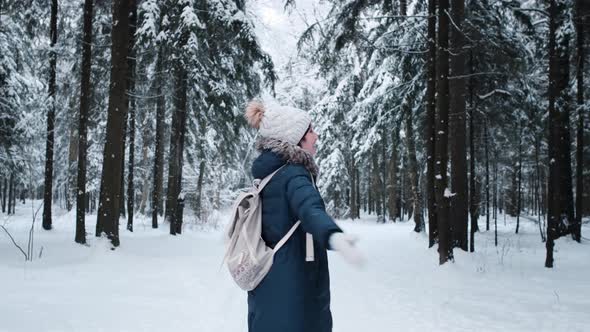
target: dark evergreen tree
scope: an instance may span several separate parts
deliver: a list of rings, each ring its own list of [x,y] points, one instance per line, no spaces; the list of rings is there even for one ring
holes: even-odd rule
[[[467,232],[468,220],[468,193],[467,178],[466,139],[465,72],[465,42],[463,24],[465,13],[465,5],[464,0],[451,0],[451,17],[453,23],[450,30],[450,48],[452,55],[450,59],[449,98],[449,121],[448,126],[450,143],[451,181],[452,196],[450,200],[451,207],[450,213],[453,242],[453,247],[458,247],[466,251],[468,250]]]
[[[47,117],[47,126],[45,174],[44,189],[43,229],[47,230],[52,229],[52,216],[53,176],[54,140],[55,115],[56,81],[56,73],[57,53],[55,49],[57,41],[57,24],[58,4],[58,0],[52,0],[51,8],[50,27],[50,34],[51,46],[49,61],[50,72],[49,73],[48,95],[49,103]]]
[[[109,91],[109,100],[106,139],[104,146],[100,201],[98,212],[97,224],[101,232],[106,234],[115,248],[119,245],[119,222],[121,186],[121,171],[122,153],[124,122],[127,111],[126,87],[127,83],[127,60],[129,45],[129,19],[130,9],[129,2],[124,0],[115,0],[113,4],[113,23],[112,29],[111,64],[111,79]]]
[[[129,121],[128,131],[129,133],[129,150],[127,192],[127,214],[128,218],[127,227],[128,231],[133,231],[134,206],[135,198],[134,173],[135,161],[135,144],[136,122],[136,110],[135,85],[136,56],[135,47],[135,37],[137,22],[137,0],[130,0],[129,34],[128,69],[127,95],[128,99]]]
[[[552,268],[554,263],[553,252],[555,240],[571,231],[571,226],[574,222],[574,217],[572,183],[572,175],[570,149],[569,115],[571,104],[569,85],[569,44],[571,36],[569,30],[565,28],[570,11],[572,7],[569,0],[550,0],[549,11],[549,97],[549,117],[548,121],[549,133],[549,167],[548,190],[547,236],[546,247],[547,251],[545,267]]]
[[[584,213],[583,205],[584,201],[584,122],[585,118],[584,79],[584,66],[586,59],[586,52],[584,43],[586,39],[586,29],[590,24],[590,6],[586,1],[576,0],[575,26],[576,30],[576,56],[575,60],[576,66],[576,97],[578,112],[578,123],[576,137],[576,194],[575,223],[572,235],[576,241],[581,242],[581,233],[582,217]]]
[[[437,83],[436,113],[435,174],[435,195],[437,210],[437,220],[439,239],[439,262],[441,265],[448,261],[453,259],[452,242],[451,222],[449,214],[449,201],[451,193],[448,187],[447,172],[448,151],[449,89],[449,44],[448,40],[449,32],[449,0],[440,0],[438,10],[437,51]]]
[[[436,26],[437,22],[436,9],[436,0],[428,0],[428,12],[427,41],[428,49],[426,62],[427,66],[426,101],[426,126],[425,131],[427,171],[427,183],[426,187],[428,207],[429,233],[429,248],[438,242],[438,224],[436,215],[435,182],[435,141],[436,133],[435,129],[436,125],[436,58],[437,53],[436,34]]]
[[[91,69],[92,47],[92,29],[93,7],[93,0],[85,0],[83,11],[83,27],[81,85],[78,133],[79,137],[78,142],[78,159],[77,182],[76,217],[76,230],[75,241],[82,244],[86,243],[85,218],[87,199],[86,185],[87,165],[87,131],[90,101],[91,95]]]

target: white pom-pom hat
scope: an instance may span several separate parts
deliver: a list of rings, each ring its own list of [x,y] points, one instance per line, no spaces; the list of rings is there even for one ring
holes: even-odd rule
[[[306,133],[311,124],[311,116],[305,111],[294,107],[284,106],[271,102],[267,102],[264,104],[260,101],[252,101],[247,105],[245,116],[250,126],[259,129],[259,133],[263,137],[275,139],[287,142],[291,144],[297,145]]]

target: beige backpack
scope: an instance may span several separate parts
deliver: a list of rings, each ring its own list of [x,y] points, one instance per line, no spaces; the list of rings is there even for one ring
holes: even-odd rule
[[[227,239],[227,247],[224,259],[231,275],[240,288],[247,291],[253,290],[264,278],[272,266],[274,254],[286,243],[300,224],[300,220],[296,222],[282,239],[272,248],[268,247],[262,238],[262,202],[260,194],[263,189],[271,179],[281,168],[261,180],[256,179],[252,188],[245,192],[240,193],[233,206],[233,213],[226,231]],[[313,247],[311,247],[311,258],[310,254],[310,247],[311,235],[307,234],[307,255],[306,260],[313,260]]]

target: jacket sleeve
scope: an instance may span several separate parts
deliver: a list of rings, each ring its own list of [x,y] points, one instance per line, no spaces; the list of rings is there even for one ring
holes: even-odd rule
[[[330,249],[328,240],[331,234],[335,232],[342,232],[342,230],[336,225],[331,217],[326,213],[323,201],[319,193],[312,183],[310,173],[301,166],[291,166],[293,173],[287,181],[287,196],[291,210],[300,221],[304,231],[312,234],[314,238],[323,248]]]

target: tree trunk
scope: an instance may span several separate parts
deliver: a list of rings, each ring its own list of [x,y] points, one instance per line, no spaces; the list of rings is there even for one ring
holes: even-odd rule
[[[380,176],[378,158],[377,145],[371,152],[372,168],[372,182],[371,189],[374,193],[375,211],[379,221],[380,214],[382,213],[381,202],[382,204],[382,197],[380,187],[381,189],[380,180]]]
[[[175,69],[176,83],[176,93],[175,100],[176,104],[172,119],[172,128],[170,140],[170,154],[166,206],[166,218],[170,223],[170,234],[175,235],[180,232],[182,226],[177,224],[177,202],[181,189],[182,160],[183,154],[183,141],[185,125],[187,101],[187,86],[186,81],[187,75],[183,66],[178,63]]]
[[[91,83],[90,79],[91,73],[92,22],[93,14],[93,0],[85,0],[83,16],[83,46],[81,80],[80,109],[79,113],[78,142],[78,159],[77,182],[76,209],[76,227],[75,242],[82,244],[86,243],[85,220],[85,216],[87,200],[86,186],[87,142],[87,124],[91,92]]]
[[[8,205],[7,214],[9,215],[14,214],[13,202],[14,188],[14,174],[12,171],[10,174],[9,184],[8,199]]]
[[[152,197],[152,228],[158,228],[158,215],[162,216],[163,208],[162,200],[163,192],[163,177],[164,155],[164,127],[165,105],[165,99],[163,95],[163,84],[162,79],[157,84],[157,90],[156,95],[158,95],[156,109],[156,131],[155,146],[154,171]],[[164,53],[161,46],[160,49],[156,66],[156,72],[160,75],[163,70],[163,57]]]
[[[490,220],[489,209],[490,205],[489,180],[489,140],[488,123],[486,118],[484,126],[485,153],[485,179],[486,201],[486,227],[489,231]]]
[[[498,202],[497,197],[498,199],[498,192],[497,194],[498,188],[497,182],[498,176],[498,162],[496,161],[495,160],[493,168],[494,176],[494,201],[495,211],[498,206]],[[495,246],[497,247],[498,243],[497,230],[497,212],[495,212],[494,215],[494,236]]]
[[[367,197],[367,208],[369,216],[372,213],[373,209],[373,202],[374,198],[373,197],[373,193],[371,189],[372,173],[371,162],[367,160],[367,175],[366,182],[367,186],[366,187],[367,189],[366,193]]]
[[[419,185],[419,175],[414,136],[412,107],[408,107],[406,114],[406,137],[408,152],[409,174],[410,182],[411,186],[415,225],[414,227],[414,231],[419,233],[424,230],[424,223],[422,217],[422,199]]]
[[[517,202],[516,209],[517,219],[516,234],[518,234],[520,221],[521,205],[522,195],[521,191],[522,185],[522,141],[521,143],[523,132],[522,134],[522,130],[519,130],[518,149],[518,166],[517,170],[518,174],[517,197]]]
[[[136,104],[134,95],[135,91],[135,73],[136,55],[134,50],[136,25],[137,23],[137,4],[136,0],[130,0],[130,2],[129,32],[128,80],[128,90],[129,126],[129,147],[127,201],[127,214],[128,218],[127,227],[128,231],[133,231],[134,205],[135,196],[134,179],[134,166],[135,144]]]
[[[127,111],[126,85],[127,81],[127,60],[129,45],[129,1],[123,0],[114,0],[113,7],[113,16],[111,56],[111,79],[109,91],[109,98],[106,140],[104,150],[101,181],[102,185],[97,222],[100,226],[102,232],[106,233],[115,248],[119,244],[119,229],[118,231],[121,197],[121,179],[123,154],[121,147],[124,143],[124,122]]]
[[[381,202],[381,206],[382,222],[385,223],[387,219],[386,214],[387,216],[387,191],[386,184],[388,176],[387,161],[386,155],[387,137],[384,128],[381,132],[383,138],[381,145],[381,152],[380,163],[379,163],[381,171],[379,185],[380,183]]]
[[[5,175],[3,178],[2,198],[2,212],[5,213],[6,211],[7,193],[8,183],[8,179]]]
[[[426,93],[426,128],[425,138],[427,154],[426,158],[427,164],[427,182],[426,186],[427,190],[429,238],[429,248],[438,242],[438,224],[436,214],[435,185],[435,136],[436,96],[436,64],[435,62],[437,50],[436,39],[436,4],[435,0],[428,0],[428,13],[429,13],[427,34],[428,34],[427,76]]]
[[[464,0],[452,0],[452,8],[451,13],[454,24],[452,24],[450,45],[453,55],[450,60],[450,74],[453,78],[449,80],[449,108],[451,112],[449,116],[449,125],[451,157],[451,185],[452,193],[450,215],[452,221],[453,247],[458,247],[466,251],[468,250],[467,228],[468,224],[468,199],[467,176],[466,143],[466,118],[465,95],[465,79],[460,77],[465,75],[465,57],[463,49],[465,44],[462,29],[464,17]]]
[[[399,3],[400,7],[400,11],[399,15],[402,16],[406,16],[407,14],[407,0],[400,0]]]
[[[202,220],[203,204],[202,205],[203,199],[203,185],[205,169],[205,162],[203,157],[200,162],[199,169],[199,173],[197,185],[197,205],[195,213],[200,220]]]
[[[361,198],[360,181],[360,171],[358,166],[355,170],[356,186],[356,204],[357,208],[356,213],[357,218],[361,219],[360,218]]]
[[[151,126],[147,126],[147,117],[144,117],[142,134],[142,146],[141,153],[142,151],[141,167],[145,169],[149,169],[149,160],[148,156],[150,140],[147,138],[150,136]],[[150,180],[149,171],[143,174],[143,179],[141,188],[141,197],[139,203],[139,208],[140,214],[145,215],[145,208],[147,204],[150,192]]]
[[[586,15],[590,15],[590,6],[583,0],[576,0],[576,45],[577,49],[576,56],[576,65],[577,75],[576,73],[577,92],[576,96],[578,109],[577,147],[576,154],[577,167],[576,170],[576,207],[575,222],[572,233],[573,237],[577,242],[581,242],[581,230],[583,211],[583,189],[584,183],[583,179],[584,161],[583,155],[584,145],[584,85],[583,80],[585,55],[584,48],[584,22],[590,22]]]
[[[435,166],[437,218],[439,237],[439,262],[441,265],[448,261],[453,259],[451,226],[449,218],[449,198],[450,194],[447,185],[447,164],[448,158],[447,154],[448,140],[449,98],[449,84],[448,80],[449,70],[449,53],[448,48],[449,18],[447,14],[449,7],[449,0],[439,0],[438,16],[439,20],[438,31],[437,83],[437,101],[436,142],[435,150],[436,162]]]
[[[476,188],[475,179],[475,163],[474,136],[475,132],[474,127],[474,113],[473,90],[474,90],[472,81],[470,78],[470,91],[469,124],[470,164],[470,182],[469,189],[470,217],[470,252],[474,252],[475,248],[474,239],[477,228],[477,220],[478,222],[477,210],[474,193]],[[471,55],[471,67],[473,71],[472,53]],[[486,143],[486,156],[487,154],[487,141]]]
[[[391,154],[389,162],[388,193],[388,207],[389,217],[391,221],[395,222],[397,218],[399,208],[397,204],[397,192],[398,188],[397,181],[397,158],[398,160],[397,151],[397,145],[398,141],[397,137],[397,133],[392,134]]]
[[[349,200],[350,210],[351,211],[350,216],[352,220],[359,218],[358,213],[358,208],[356,198],[357,194],[356,191],[357,187],[356,182],[357,181],[356,174],[356,166],[354,153],[351,153],[350,174],[350,196]]]
[[[549,268],[553,267],[553,253],[554,241],[561,236],[566,234],[574,221],[571,162],[570,151],[569,122],[569,112],[570,100],[568,88],[569,78],[569,52],[568,48],[570,33],[565,27],[568,17],[568,6],[565,0],[551,0],[549,8],[549,115],[549,163],[548,202],[547,239],[546,245],[547,251],[545,266]],[[559,34],[555,33],[559,28]]]
[[[77,128],[74,124],[75,120],[75,113],[72,117],[69,132],[68,160],[68,179],[67,183],[68,187],[66,198],[66,207],[67,211],[71,211],[73,207],[73,202],[76,195],[77,189],[76,176],[77,168],[76,166],[78,150],[79,140],[79,136],[77,133]],[[74,107],[72,104],[71,106],[72,112]],[[71,99],[73,102],[74,98]]]
[[[49,105],[47,117],[46,159],[45,167],[44,194],[43,220],[42,225],[45,230],[52,230],[52,217],[51,210],[52,206],[53,182],[54,133],[55,119],[55,104],[56,82],[56,66],[57,54],[55,50],[55,46],[57,41],[57,22],[58,0],[52,0],[50,24],[50,50],[49,61],[50,73],[48,89]]]

